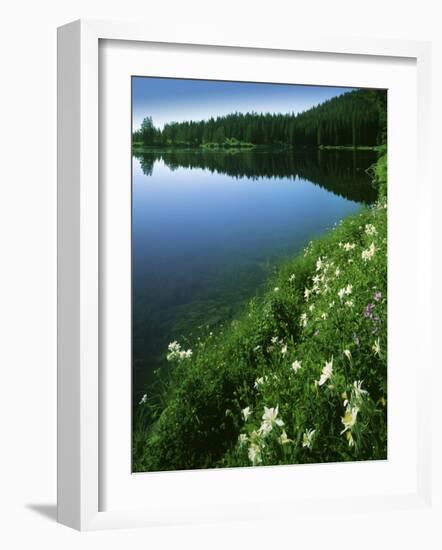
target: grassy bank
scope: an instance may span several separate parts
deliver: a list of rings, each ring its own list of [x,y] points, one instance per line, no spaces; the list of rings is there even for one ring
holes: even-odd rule
[[[172,343],[165,352],[172,366],[171,379],[163,391],[159,403],[150,396],[143,398],[135,413],[133,444],[134,470],[139,471],[357,460],[386,458],[387,448],[387,318],[387,259],[386,156],[378,161],[373,172],[377,180],[380,198],[375,205],[347,218],[321,238],[311,242],[301,254],[281,266],[262,297],[251,301],[240,319],[225,327],[203,334],[197,341]]]

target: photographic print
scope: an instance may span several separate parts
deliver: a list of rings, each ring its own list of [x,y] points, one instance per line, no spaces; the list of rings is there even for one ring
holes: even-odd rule
[[[200,80],[134,76],[132,80],[132,470],[138,472],[376,460],[387,459],[387,90],[325,86]]]

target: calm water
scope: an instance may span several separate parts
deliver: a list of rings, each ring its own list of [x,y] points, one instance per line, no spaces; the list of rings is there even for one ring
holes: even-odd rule
[[[136,153],[133,158],[133,337],[134,401],[149,388],[153,370],[164,366],[167,344],[173,340],[183,341],[233,318],[249,298],[257,293],[279,262],[299,251],[311,238],[324,232],[336,222],[374,200],[376,194],[365,171],[376,159],[374,152],[326,151],[304,153],[251,151],[231,153],[227,152],[182,150]]]

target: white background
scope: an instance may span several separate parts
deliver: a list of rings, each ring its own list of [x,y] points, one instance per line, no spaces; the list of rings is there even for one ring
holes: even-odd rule
[[[300,3],[296,0],[267,2],[228,0],[217,2],[191,0],[166,2],[96,0],[53,2],[41,0],[11,3],[2,8],[0,112],[1,143],[0,184],[1,188],[0,211],[1,264],[0,269],[0,364],[2,379],[0,387],[0,423],[1,429],[0,476],[1,513],[0,545],[6,548],[112,548],[122,547],[216,549],[295,547],[321,548],[441,548],[442,536],[436,520],[441,518],[441,477],[436,467],[434,473],[436,501],[432,510],[398,512],[366,516],[350,512],[293,517],[292,521],[225,524],[79,534],[55,523],[56,345],[56,67],[56,26],[80,17],[144,21],[169,31],[175,27],[186,28],[190,34],[202,26],[208,34],[232,27],[247,34],[247,29],[261,29],[269,42],[280,35],[302,32],[393,38],[434,40],[433,82],[434,127],[442,125],[441,110],[435,99],[442,97],[442,51],[441,20],[436,1],[368,2],[315,0]],[[441,407],[438,396],[441,385],[440,358],[435,355],[435,380],[428,390],[434,395],[433,427],[435,445],[434,462],[441,464]],[[441,195],[440,175],[434,186],[434,214]],[[442,280],[439,258],[440,244],[434,267],[435,280]],[[441,291],[435,286],[435,313],[441,310]],[[434,232],[442,238],[440,217],[433,216]],[[440,321],[435,314],[435,330],[440,329]],[[441,146],[435,133],[434,149]]]

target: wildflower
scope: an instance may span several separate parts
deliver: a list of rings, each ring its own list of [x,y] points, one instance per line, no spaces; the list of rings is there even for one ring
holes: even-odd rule
[[[255,380],[254,387],[257,389],[262,385],[264,384],[264,378],[262,377],[260,377]]]
[[[318,275],[315,275],[312,279],[313,283],[316,285],[317,285],[321,282],[322,278]]]
[[[188,359],[191,358],[193,353],[191,349],[186,350],[182,350],[180,344],[175,341],[169,344],[168,347],[169,352],[166,357],[168,361]]]
[[[324,320],[326,320],[328,318],[328,314],[325,312],[321,314],[321,318]]]
[[[340,269],[338,268],[337,267],[335,271],[335,275],[337,278],[340,274]]]
[[[193,353],[191,349],[187,349],[189,350],[183,351],[180,354],[180,359],[188,359],[192,357]]]
[[[320,256],[317,260],[316,265],[316,270],[319,271],[320,271],[323,265],[323,262]]]
[[[346,295],[350,295],[352,292],[352,288],[354,287],[350,284],[349,283],[345,289],[345,293]]]
[[[313,312],[314,308],[315,310],[315,306],[314,304],[310,304],[309,308],[308,308],[310,312]]]
[[[279,342],[279,338],[276,336],[272,337],[271,340],[272,344],[277,344]]]
[[[372,259],[376,251],[376,248],[373,242],[372,242],[369,248],[365,250],[362,251],[361,256],[364,261],[367,261]]]
[[[303,438],[302,447],[306,447],[310,449],[312,448],[313,438],[313,436],[316,430],[314,429],[310,429],[305,432],[304,431]]]
[[[247,421],[250,416],[251,416],[252,412],[250,406],[248,406],[241,410],[244,420],[245,421]]]
[[[270,424],[266,422],[262,422],[262,423],[258,431],[258,433],[259,435],[264,437],[269,433],[272,431],[273,426]]]
[[[346,293],[346,289],[345,288],[341,288],[338,292],[338,297],[342,300]]]
[[[295,274],[291,274],[288,280],[290,281],[288,282],[292,282],[294,281],[296,277]]]
[[[341,431],[341,435],[352,428],[356,422],[358,413],[359,413],[359,409],[357,406],[351,407],[349,404],[344,415],[344,417],[341,417],[341,421],[344,426],[344,430]]]
[[[278,416],[278,405],[274,408],[268,408],[264,405],[264,413],[262,417],[263,423],[269,424],[272,428],[274,424],[275,425],[280,426],[280,427],[284,425],[284,423],[281,419],[277,418]]]
[[[371,303],[368,303],[364,309],[364,317],[372,319],[373,317],[373,311],[375,307],[375,305]]]
[[[144,394],[139,402],[139,405],[142,405],[146,403],[147,401],[147,394]]]
[[[239,435],[238,440],[239,444],[241,447],[245,445],[247,442],[247,435],[242,433],[242,434]]]
[[[300,325],[304,327],[307,325],[307,317],[306,313],[302,313],[300,317]]]
[[[365,226],[365,232],[368,236],[372,236],[377,234],[377,231],[374,225],[372,224],[368,224],[366,225]]]
[[[288,437],[284,429],[283,431],[280,437],[279,436],[279,441],[281,445],[289,444],[290,443],[294,441]]]
[[[345,349],[343,353],[344,353],[345,357],[351,362],[352,358],[352,355],[350,350],[349,349]]]
[[[352,392],[354,397],[354,401],[359,402],[362,400],[364,395],[368,394],[367,390],[362,389],[362,382],[363,381],[359,380],[358,381],[354,381],[352,389]]]
[[[287,345],[285,345],[287,344],[283,345],[281,349],[281,353],[283,356],[287,353],[288,349]]]
[[[279,287],[275,287],[274,290],[274,292],[278,292],[279,291]]]
[[[262,462],[261,450],[258,444],[254,443],[252,443],[249,448],[248,451],[248,457],[254,466]]]
[[[306,301],[308,301],[310,296],[311,292],[308,288],[305,288],[304,293],[304,297]]]
[[[345,306],[349,307],[349,308],[353,307],[354,303],[354,301],[352,300],[346,300],[345,302]]]
[[[301,369],[301,361],[297,360],[295,360],[292,364],[291,366],[292,370],[296,373],[297,371]]]
[[[323,367],[319,382],[318,383],[319,386],[322,386],[325,382],[331,378],[333,371],[333,356],[330,361],[326,362],[324,367]]]
[[[356,245],[353,243],[345,243],[343,246],[344,250],[348,252],[354,249]]]
[[[374,354],[379,356],[380,354],[380,343],[379,338],[377,338],[372,347]]]
[[[381,292],[379,291],[378,291],[374,293],[373,299],[376,301],[380,301],[380,300],[382,296]]]

